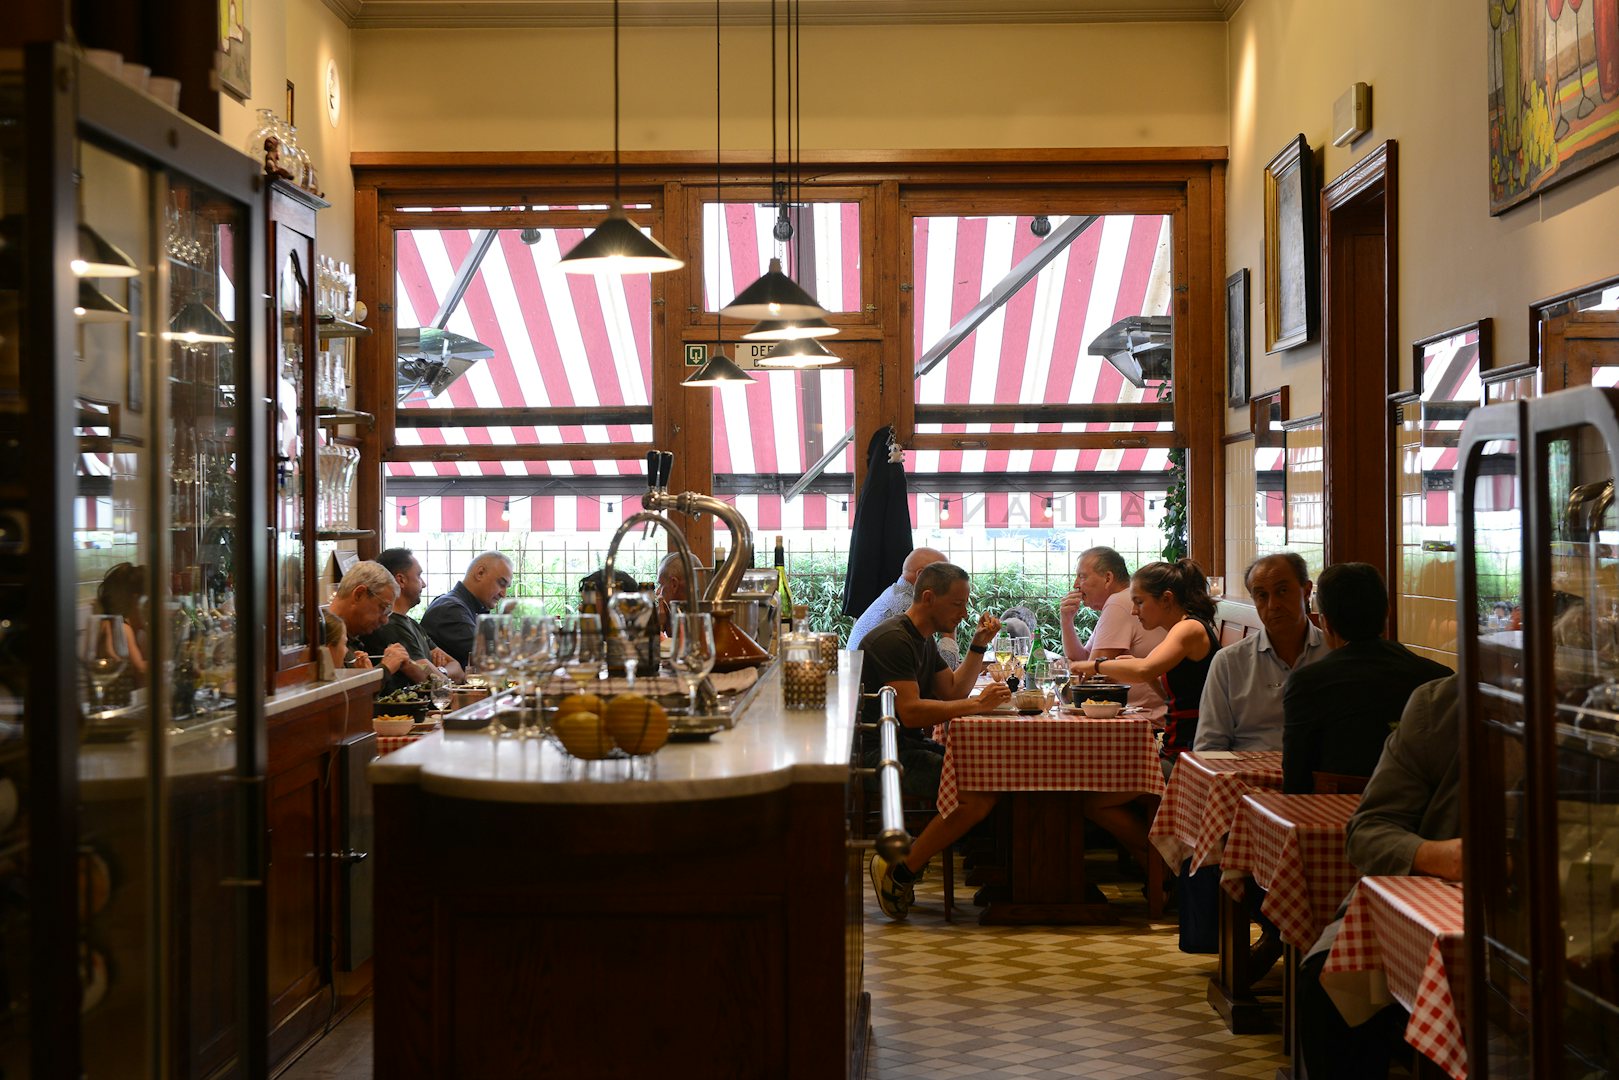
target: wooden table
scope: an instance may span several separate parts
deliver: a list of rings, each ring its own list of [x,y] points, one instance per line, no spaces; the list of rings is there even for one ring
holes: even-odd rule
[[[949,725],[938,799],[939,812],[946,817],[957,808],[959,791],[1011,792],[1010,899],[992,901],[980,915],[980,924],[1114,923],[1118,916],[1085,879],[1082,799],[1085,792],[1124,791],[1160,796],[1164,787],[1151,725],[1143,716],[1095,720],[1077,717],[998,715],[961,717]]]
[[[1362,1022],[1393,1001],[1411,1013],[1404,1037],[1425,1059],[1454,1080],[1465,1080],[1468,1071],[1465,1039],[1466,946],[1464,941],[1463,894],[1460,884],[1425,876],[1361,878],[1351,895],[1344,922],[1321,974],[1322,985],[1351,1026]]]
[[[1253,992],[1248,963],[1250,925],[1244,886],[1250,876],[1266,894],[1260,911],[1276,925],[1284,944],[1295,950],[1307,950],[1333,916],[1358,875],[1344,853],[1344,829],[1359,801],[1358,795],[1287,795],[1276,792],[1249,792],[1241,800],[1222,854],[1222,890],[1220,912],[1220,964],[1208,987],[1208,1000],[1234,1033],[1256,1033],[1270,1027]],[[1291,1045],[1291,1025],[1286,1023],[1286,1044]]]

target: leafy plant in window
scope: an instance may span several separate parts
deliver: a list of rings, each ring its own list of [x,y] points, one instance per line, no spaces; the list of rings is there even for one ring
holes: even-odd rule
[[[1163,560],[1172,562],[1185,557],[1188,550],[1187,527],[1187,490],[1184,448],[1174,448],[1169,451],[1169,486],[1164,499],[1164,516],[1160,525],[1165,542],[1162,551]]]

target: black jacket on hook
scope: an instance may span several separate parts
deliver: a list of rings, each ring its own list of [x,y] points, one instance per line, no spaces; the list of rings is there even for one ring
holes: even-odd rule
[[[866,476],[857,504],[851,535],[849,559],[842,609],[845,615],[857,617],[901,575],[904,561],[913,548],[907,485],[903,462],[890,463],[888,452],[892,429],[885,426],[874,434],[869,444]]]

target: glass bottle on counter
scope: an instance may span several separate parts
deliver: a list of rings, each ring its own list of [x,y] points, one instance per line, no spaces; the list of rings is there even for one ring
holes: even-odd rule
[[[792,632],[794,628],[793,622],[796,612],[786,570],[784,543],[782,535],[775,536],[773,562],[776,569],[778,582],[777,587],[778,610],[780,614],[781,632],[784,636]]]

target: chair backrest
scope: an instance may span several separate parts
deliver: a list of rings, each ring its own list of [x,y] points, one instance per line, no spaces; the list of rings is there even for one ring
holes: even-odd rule
[[[1315,771],[1313,775],[1314,794],[1362,794],[1371,777]]]
[[[1217,605],[1215,628],[1221,647],[1231,645],[1258,631],[1263,625],[1258,616],[1256,608],[1251,604],[1222,600]]]

